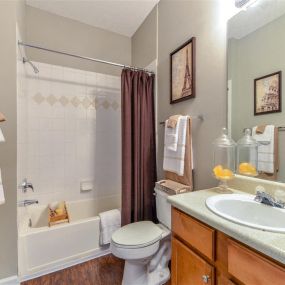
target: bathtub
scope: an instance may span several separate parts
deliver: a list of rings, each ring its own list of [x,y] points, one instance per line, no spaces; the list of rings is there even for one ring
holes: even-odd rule
[[[61,224],[50,227],[48,225],[48,206],[39,204],[18,208],[18,251],[19,255],[18,268],[18,273],[20,281],[26,280],[68,267],[88,260],[109,253],[109,247],[100,247],[99,242],[99,233],[100,235],[99,225],[100,219],[98,213],[115,208],[120,208],[121,200],[119,196],[111,196],[103,199],[93,199],[77,201],[71,201],[66,203],[70,218],[70,223]]]

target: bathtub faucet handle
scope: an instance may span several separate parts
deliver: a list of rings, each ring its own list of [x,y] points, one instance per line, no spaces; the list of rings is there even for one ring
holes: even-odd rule
[[[24,178],[22,184],[21,183],[21,188],[24,193],[26,193],[29,188],[33,190],[31,191],[34,191],[34,188],[32,183],[28,182],[27,178]]]

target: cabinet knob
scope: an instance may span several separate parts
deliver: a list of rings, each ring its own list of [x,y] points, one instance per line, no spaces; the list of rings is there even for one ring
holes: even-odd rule
[[[209,279],[210,281],[210,276],[206,275],[204,275],[203,274],[202,279],[204,283],[208,283]]]

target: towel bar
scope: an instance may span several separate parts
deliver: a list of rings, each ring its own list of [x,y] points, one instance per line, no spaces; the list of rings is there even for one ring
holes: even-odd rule
[[[188,116],[192,118],[190,119],[197,119],[201,121],[204,121],[204,116],[202,115],[194,116],[190,116],[190,115]],[[161,125],[165,125],[165,121],[161,121],[160,124]]]
[[[285,126],[280,126],[276,128],[279,130],[277,131],[285,131]],[[248,128],[244,128],[243,131],[244,133],[245,129],[246,129]]]

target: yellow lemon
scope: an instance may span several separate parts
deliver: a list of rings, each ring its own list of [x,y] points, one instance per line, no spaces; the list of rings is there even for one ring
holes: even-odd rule
[[[244,163],[240,163],[239,166],[239,172],[242,173],[247,172],[248,168],[248,166],[249,164],[245,162]]]
[[[256,176],[257,174],[256,168],[251,164],[249,163],[241,163],[239,166],[239,173],[241,174],[253,176]]]
[[[215,175],[217,179],[228,180],[232,179],[234,175],[232,171],[229,169],[223,169],[222,165],[218,165],[214,167],[213,172]]]
[[[229,169],[224,169],[221,177],[220,178],[227,180],[232,179],[233,177],[233,172]]]
[[[218,165],[214,167],[213,170],[215,176],[218,177],[221,175],[222,175],[223,171],[223,169],[222,165]]]

